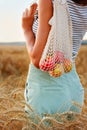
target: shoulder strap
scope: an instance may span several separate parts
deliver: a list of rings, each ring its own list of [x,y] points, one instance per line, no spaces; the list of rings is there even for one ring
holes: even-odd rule
[[[58,48],[59,46],[61,50],[61,48],[66,48],[66,49],[63,50],[67,56],[70,56],[68,57],[72,58],[72,52],[71,54],[72,50],[72,22],[69,11],[68,5],[66,0],[52,0],[53,2],[53,15],[51,19],[50,18],[49,23],[52,27],[53,29],[54,27],[55,35],[56,39],[58,43]],[[67,51],[67,48],[68,48],[69,51]]]

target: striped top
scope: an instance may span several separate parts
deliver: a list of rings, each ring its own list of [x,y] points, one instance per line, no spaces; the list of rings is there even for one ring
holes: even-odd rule
[[[71,0],[67,0],[68,5],[70,14],[72,21],[73,35],[73,46],[72,44],[73,48],[73,53],[72,51],[73,57],[73,59],[74,61],[78,53],[78,51],[81,45],[81,40],[82,42],[83,37],[85,34],[87,30],[87,6],[82,6],[78,5],[74,2]],[[35,34],[36,35],[38,24],[38,16],[34,22],[33,27],[33,31]]]

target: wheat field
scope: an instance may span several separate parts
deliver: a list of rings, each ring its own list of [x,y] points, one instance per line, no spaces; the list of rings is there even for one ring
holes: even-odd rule
[[[45,118],[41,119],[37,116],[35,117],[38,121],[37,125],[32,119],[31,120],[28,116],[24,111],[25,102],[24,97],[24,91],[27,74],[28,70],[29,62],[29,56],[28,54],[25,46],[0,46],[0,130],[87,130],[87,64],[87,45],[83,45],[80,50],[76,60],[76,68],[85,91],[85,98],[84,103],[83,110],[81,114],[73,113],[64,113],[60,115],[58,113],[54,115],[47,115]],[[47,121],[49,124],[49,126],[47,125],[46,124]],[[59,116],[60,118],[62,120],[59,120]]]

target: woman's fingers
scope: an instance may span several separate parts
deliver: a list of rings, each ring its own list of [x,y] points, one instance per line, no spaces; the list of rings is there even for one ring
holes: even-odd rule
[[[35,14],[37,7],[37,3],[35,3],[31,5],[29,9],[29,15],[32,16]]]
[[[28,17],[28,12],[29,12],[27,8],[26,8],[24,12],[23,13],[23,17]]]
[[[23,17],[33,17],[35,13],[37,8],[37,4],[35,3],[32,5],[31,5],[29,9],[27,7],[23,13]]]
[[[26,8],[25,13],[26,18],[28,15],[29,10]]]
[[[23,31],[28,30],[29,30],[29,27],[31,30],[33,23],[34,19],[34,15],[36,11],[37,5],[35,2],[32,6],[30,6],[29,10],[27,7],[23,13],[22,18],[22,28],[25,30]]]

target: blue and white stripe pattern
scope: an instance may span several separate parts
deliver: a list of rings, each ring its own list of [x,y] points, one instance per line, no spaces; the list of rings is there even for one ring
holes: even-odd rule
[[[73,34],[73,53],[72,51],[73,57],[73,59],[74,61],[78,53],[78,51],[81,45],[81,40],[82,42],[83,37],[85,34],[87,30],[87,6],[82,6],[78,5],[74,2],[71,0],[67,0],[68,5],[70,14],[72,20]],[[36,35],[38,24],[38,15],[33,25],[33,31],[35,34]]]
[[[71,0],[67,0],[69,8],[70,15],[72,19],[73,34],[73,58],[75,59],[76,56],[80,47],[82,39],[83,39],[83,37],[87,30],[87,6],[82,6],[78,5],[74,2]]]

